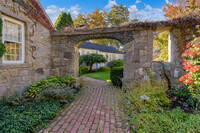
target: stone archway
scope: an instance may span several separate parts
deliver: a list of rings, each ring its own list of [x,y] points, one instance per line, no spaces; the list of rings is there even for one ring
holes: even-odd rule
[[[119,40],[124,46],[124,50],[125,54],[124,59],[124,75],[123,82],[127,82],[144,79],[146,75],[144,68],[148,68],[151,69],[153,54],[153,32],[150,28],[145,30],[143,29],[133,30],[125,28],[113,27],[115,28],[103,28],[87,30],[82,30],[78,32],[74,31],[69,32],[67,31],[59,32],[55,32],[51,34],[52,38],[52,58],[53,62],[52,67],[52,74],[64,76],[67,75],[72,75],[78,78],[78,47],[83,41],[91,39],[109,38]]]

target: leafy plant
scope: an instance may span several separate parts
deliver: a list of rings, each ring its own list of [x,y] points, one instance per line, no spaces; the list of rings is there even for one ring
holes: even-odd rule
[[[2,42],[1,38],[2,36],[2,32],[3,22],[1,18],[0,19],[0,57],[2,57],[6,51],[6,47]]]
[[[193,98],[192,94],[189,88],[187,87],[189,86],[183,86],[179,88],[173,88],[170,93],[172,93],[169,95],[177,96],[179,100],[182,100],[180,101],[184,102],[193,107],[196,107],[197,105],[197,100],[194,99],[196,98]]]
[[[79,76],[81,76],[83,74],[87,74],[88,72],[88,67],[86,66],[80,66],[79,69]]]
[[[53,118],[57,115],[58,115],[61,109],[60,103],[58,101],[54,101],[50,100],[52,101],[44,101],[39,103],[37,102],[29,103],[25,104],[22,106],[18,106],[14,107],[6,105],[0,104],[0,132],[18,133],[25,132],[36,132],[37,130],[45,127],[49,120]]]
[[[80,56],[81,61],[81,65],[83,62],[87,64],[88,67],[89,65],[89,72],[93,71],[92,70],[92,67],[94,63],[103,63],[107,62],[106,58],[102,55],[98,54],[88,54]]]
[[[114,60],[108,63],[108,66],[111,68],[123,66],[123,60],[121,59],[117,59],[119,60]]]
[[[63,103],[71,103],[74,99],[74,94],[75,90],[70,87],[69,87],[65,85],[58,85],[52,84],[52,85],[47,87],[39,93],[40,97],[43,98],[44,98],[48,100],[52,99],[57,100]]]
[[[145,81],[146,82],[141,82],[133,84],[127,84],[127,89],[126,93],[122,92],[122,90],[118,90],[121,98],[120,101],[123,108],[124,114],[123,118],[127,121],[129,128],[132,133],[137,133],[150,132],[154,133],[173,132],[200,132],[200,128],[198,125],[200,124],[199,120],[200,116],[200,113],[194,114],[188,114],[183,111],[180,107],[173,109],[170,108],[171,102],[168,98],[166,93],[166,84],[162,81],[156,82],[156,84],[151,84]],[[144,95],[145,95],[150,98],[149,99],[144,101],[145,100],[140,97]],[[182,97],[182,95],[186,96],[186,94],[181,94]]]
[[[185,75],[181,77],[180,81],[187,85],[189,89],[192,94],[193,98],[198,99],[196,100],[200,101],[200,81],[199,83],[200,75],[200,42],[200,37],[196,37],[192,42],[187,45],[187,48],[183,54],[182,54],[185,59],[183,61],[183,70],[187,71]]]
[[[123,72],[123,67],[115,67],[111,69],[110,78],[113,84],[113,85],[118,86],[120,86],[121,88],[122,84]]]
[[[151,111],[142,112],[140,113],[132,112],[132,116],[129,120],[130,129],[132,133],[142,133],[147,132],[158,133],[171,132],[169,133],[175,132],[173,133],[188,132],[200,132],[200,129],[198,125],[200,124],[199,120],[200,116],[200,114],[188,114],[184,112],[181,108],[178,107],[172,110],[163,110],[159,112]],[[132,128],[133,124],[135,127],[135,129]]]
[[[125,85],[127,86],[128,93],[127,91],[127,97],[130,103],[131,104],[130,109],[134,109],[135,110],[140,111],[144,109],[149,110],[158,111],[160,107],[167,107],[171,105],[171,101],[169,100],[167,95],[166,92],[167,91],[166,87],[166,83],[163,81],[157,81],[156,84],[151,84],[146,81],[142,82],[129,84]],[[144,104],[144,100],[140,97],[144,95],[145,95],[149,97],[150,99],[145,102],[145,106]]]
[[[40,81],[29,85],[27,91],[26,89],[26,94],[27,94],[32,98],[38,97],[39,96],[39,92],[52,85],[52,84],[59,85],[66,85],[70,86],[74,84],[75,82],[75,80],[73,76],[60,77],[58,76],[50,76],[52,77],[48,77],[45,79],[40,80]]]

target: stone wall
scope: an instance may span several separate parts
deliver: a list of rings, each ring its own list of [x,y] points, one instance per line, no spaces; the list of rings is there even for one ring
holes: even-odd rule
[[[182,69],[182,65],[176,63],[166,62],[153,62],[152,65],[152,71],[155,76],[155,78],[156,80],[163,79],[167,81],[168,82],[169,80],[167,79],[170,79],[171,86],[173,87],[173,86],[177,87],[178,86],[180,82],[179,81],[180,77],[184,75],[184,71]]]
[[[13,2],[11,0],[9,1],[5,0],[1,0],[0,11],[0,18],[2,14],[18,20],[24,22],[25,26],[25,63],[23,64],[14,64],[10,65],[6,64],[2,64],[2,62],[0,59],[0,97],[5,95],[5,94],[9,88],[12,91],[17,90],[19,91],[23,89],[28,85],[31,83],[38,81],[43,78],[47,76],[50,76],[51,62],[51,45],[50,30],[45,28],[41,24],[37,23],[34,25],[33,21],[28,17],[22,13],[14,11],[16,10],[14,9],[21,10],[19,9],[24,10],[16,3],[11,3]],[[10,4],[5,3],[7,2],[11,2]],[[2,3],[6,4],[3,7]],[[15,10],[10,10],[13,9]]]
[[[59,75],[61,76],[72,75],[76,77],[78,77],[78,64],[75,63],[78,63],[78,58],[79,54],[77,54],[79,49],[71,45],[67,44],[63,42],[60,41],[63,39],[59,38],[53,38],[52,41],[52,56],[53,60],[52,66],[51,75]]]
[[[139,34],[135,35],[133,40],[125,45],[124,48],[125,55],[124,60],[124,76],[123,81],[124,83],[129,82],[139,81],[140,80],[146,78],[145,68],[147,68],[151,69],[152,62],[153,58],[153,31],[147,30],[143,30],[145,31],[140,31]]]

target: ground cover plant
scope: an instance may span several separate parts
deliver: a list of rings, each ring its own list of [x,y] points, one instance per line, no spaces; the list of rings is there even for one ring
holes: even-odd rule
[[[85,74],[81,75],[83,76],[90,77],[95,79],[104,80],[105,81],[110,80],[110,71],[105,71],[103,72],[97,72]]]
[[[167,83],[166,85],[164,81],[155,82],[157,83],[155,84],[150,83],[146,81],[145,82],[141,82],[136,84],[128,84],[127,86],[126,93],[119,91],[122,98],[122,100],[120,101],[123,108],[124,114],[124,118],[128,123],[129,128],[132,133],[144,133],[148,132],[152,133],[171,132],[177,133],[182,132],[200,132],[200,123],[199,118],[200,120],[200,114],[198,110],[197,110],[192,113],[186,113],[181,107],[177,106],[173,106],[173,102],[170,98],[168,94]],[[189,95],[186,88],[181,88],[185,90],[185,92],[184,92],[179,95],[177,91],[179,90],[174,91],[175,93],[181,97],[184,96]]]
[[[8,132],[12,133],[25,132],[36,132],[43,128],[45,128],[49,120],[53,119],[53,118],[59,114],[63,107],[69,105],[75,98],[76,93],[80,90],[76,88],[73,85],[75,81],[74,77],[70,76],[62,77],[56,76],[52,76],[30,85],[29,86],[29,87],[23,94],[17,93],[14,95],[9,95],[5,97],[4,98],[4,99],[0,101],[0,133]]]

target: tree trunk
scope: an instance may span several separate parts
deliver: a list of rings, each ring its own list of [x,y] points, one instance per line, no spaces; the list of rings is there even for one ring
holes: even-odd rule
[[[92,72],[92,68],[93,64],[90,64],[89,68],[89,72]]]

